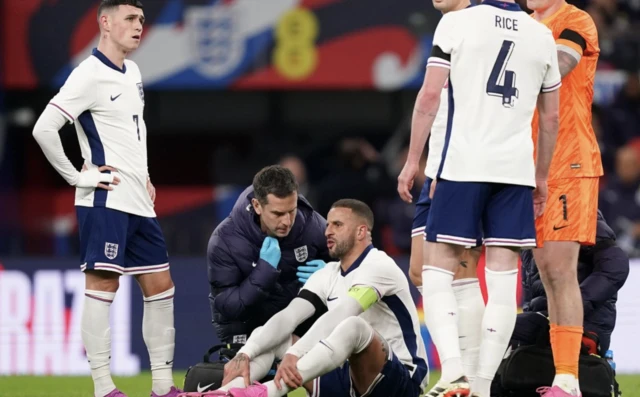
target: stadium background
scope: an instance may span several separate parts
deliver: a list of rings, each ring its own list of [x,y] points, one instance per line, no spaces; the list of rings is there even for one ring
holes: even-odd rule
[[[207,242],[213,229],[228,213],[238,194],[262,166],[282,161],[296,172],[302,191],[323,215],[334,200],[345,197],[359,198],[370,204],[376,213],[375,244],[394,256],[402,268],[407,269],[413,207],[400,202],[394,185],[406,151],[412,105],[421,82],[435,27],[440,16],[425,0],[145,0],[146,25],[141,47],[132,56],[143,72],[150,174],[158,194],[156,209],[167,241],[176,287],[176,369],[184,369],[200,360],[206,348],[217,342],[210,322],[205,255]],[[2,46],[0,115],[0,375],[31,374],[76,375],[89,374],[79,331],[83,284],[79,266],[73,192],[51,168],[30,133],[38,115],[72,70],[97,45],[96,0],[3,0],[2,5]],[[602,51],[595,87],[594,121],[607,171],[602,181],[602,195],[632,197],[625,205],[610,205],[605,213],[632,257],[640,256],[640,206],[635,201],[640,182],[640,92],[640,1],[595,0],[573,2],[591,13],[599,28]],[[131,376],[149,368],[140,328],[142,307],[140,291],[129,278],[124,278],[112,310],[113,373]],[[640,347],[633,342],[640,327],[640,260],[633,259],[629,278],[619,297],[619,318],[612,345],[619,372],[640,373]],[[82,163],[73,127],[67,126],[60,132],[66,152],[79,168]],[[428,334],[423,328],[433,369],[440,365]],[[622,149],[632,150],[637,157],[625,163],[617,154]]]

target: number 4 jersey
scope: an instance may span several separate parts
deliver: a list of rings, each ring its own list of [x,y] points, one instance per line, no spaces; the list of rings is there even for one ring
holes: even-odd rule
[[[556,45],[550,30],[523,12],[517,4],[491,0],[486,0],[477,6],[445,14],[438,24],[433,41],[433,48],[427,66],[450,68],[448,116],[443,154],[438,173],[439,178],[456,181],[488,182],[535,186],[534,147],[531,136],[531,123],[539,94],[556,90],[562,85],[558,66]]]
[[[114,167],[121,182],[111,191],[89,188],[76,188],[75,206],[87,207],[105,207],[144,217],[155,217],[153,204],[146,189],[148,177],[146,139],[146,127],[143,119],[144,97],[140,71],[134,62],[125,59],[124,67],[120,68],[114,64],[103,54],[96,49],[93,54],[77,66],[72,72],[59,92],[48,104],[59,110],[69,121],[75,125],[84,162],[87,167],[97,167],[107,165]]]

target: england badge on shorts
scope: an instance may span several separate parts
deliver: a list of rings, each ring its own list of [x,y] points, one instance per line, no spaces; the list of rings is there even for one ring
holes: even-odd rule
[[[107,242],[106,244],[105,242],[105,255],[108,259],[112,260],[116,258],[118,253],[118,244],[112,243]]]
[[[145,103],[144,94],[143,84],[144,83],[140,82],[138,83],[137,84],[138,92],[141,100],[143,104]]]
[[[308,250],[306,244],[305,246],[299,247],[294,249],[294,251],[295,257],[298,262],[304,262],[308,257]]]

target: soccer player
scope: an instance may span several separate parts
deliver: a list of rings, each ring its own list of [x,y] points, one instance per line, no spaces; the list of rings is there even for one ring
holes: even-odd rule
[[[295,299],[284,309],[255,331],[235,358],[225,366],[224,386],[212,395],[268,397],[281,396],[303,384],[312,396],[347,397],[354,395],[364,395],[376,397],[419,397],[428,380],[428,371],[425,348],[420,335],[417,311],[413,302],[406,277],[394,261],[385,253],[372,247],[370,237],[373,224],[373,213],[364,202],[345,198],[334,203],[327,217],[326,237],[330,255],[339,261],[328,263],[324,268],[313,274]],[[306,319],[328,309],[301,339],[292,341],[292,331]],[[266,375],[275,357],[283,358],[274,380],[261,385],[246,386]]]
[[[143,337],[149,353],[152,376],[152,397],[162,396],[173,397],[180,392],[174,387],[172,372],[175,334],[173,308],[174,286],[170,275],[168,256],[164,238],[154,210],[155,190],[149,179],[146,144],[147,132],[143,117],[144,97],[140,71],[135,63],[124,58],[139,46],[145,17],[139,0],[103,0],[98,9],[100,40],[93,54],[75,68],[59,92],[50,102],[35,125],[33,134],[51,164],[76,191],[75,203],[80,236],[81,270],[85,273],[86,285],[82,324],[82,336],[93,379],[96,397],[125,397],[114,385],[110,372],[111,337],[109,325],[110,307],[119,285],[119,275],[134,275],[144,294]],[[64,152],[58,132],[66,122],[74,123],[85,163],[82,172],[77,171]]]
[[[449,97],[448,120],[442,159],[432,188],[432,205],[426,229],[427,243],[431,252],[423,276],[423,296],[426,324],[437,348],[442,364],[441,378],[428,396],[466,396],[489,397],[491,382],[507,347],[515,323],[518,251],[536,245],[534,218],[543,213],[546,200],[546,182],[557,133],[560,77],[554,40],[549,29],[533,20],[512,1],[485,0],[480,5],[443,15],[437,27],[423,85],[418,96],[413,120],[409,157],[398,180],[404,183],[399,192],[407,201],[411,200],[409,189],[417,170],[417,165],[438,109],[442,87],[449,77]],[[482,323],[482,339],[476,378],[470,388],[460,358],[457,305],[451,284],[465,246],[475,244],[478,223],[481,222],[486,252],[486,273],[488,300]],[[533,146],[529,129],[536,103],[540,113],[540,129],[537,158],[534,163]]]
[[[455,271],[453,287],[458,307],[460,351],[463,365],[467,377],[471,382],[475,377],[480,343],[481,323],[485,306],[477,275],[477,264],[481,254],[481,234],[479,231],[477,247],[465,250],[459,266]],[[444,145],[447,123],[448,105],[448,86],[446,83],[441,92],[440,104],[431,130],[429,142],[429,153],[425,170],[426,180],[417,202],[413,221],[409,277],[415,286],[422,292],[422,276],[424,261],[429,255],[425,248],[425,232],[431,201],[429,194],[432,181],[436,176],[440,162]],[[470,0],[433,0],[433,6],[444,14],[466,8],[470,6]]]
[[[578,362],[583,330],[583,311],[577,275],[577,267],[580,244],[595,244],[599,178],[603,173],[600,151],[591,123],[591,111],[595,75],[599,53],[597,29],[589,14],[561,0],[527,0],[527,7],[534,10],[533,17],[551,29],[557,46],[557,55],[563,86],[560,92],[560,125],[558,135],[558,144],[552,160],[549,177],[548,212],[536,221],[538,248],[533,252],[548,298],[551,327],[551,340],[556,374],[552,386],[543,396],[549,397],[580,396],[578,380]],[[540,130],[538,117],[534,116],[533,123],[534,142]]]

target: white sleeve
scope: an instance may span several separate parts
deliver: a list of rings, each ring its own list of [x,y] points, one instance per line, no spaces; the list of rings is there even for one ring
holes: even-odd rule
[[[304,285],[301,291],[307,290],[311,292],[319,298],[326,307],[328,295],[327,288],[329,284],[327,278],[327,272],[322,269],[314,273],[309,278]]]
[[[238,351],[252,359],[261,354],[274,348],[290,337],[297,326],[309,318],[314,314],[316,309],[312,303],[304,299],[298,298],[294,298],[288,306],[275,315],[263,326],[254,331],[243,347]]]
[[[541,92],[551,92],[560,88],[562,84],[561,81],[562,78],[559,69],[557,50],[557,46],[550,31],[545,37],[546,51],[548,51],[549,57],[547,68],[541,89]]]
[[[62,112],[54,110],[53,106],[47,106],[34,126],[33,135],[48,160],[56,170],[70,185],[74,186],[78,183],[79,173],[68,158],[64,151],[59,134],[59,130],[65,125],[67,119]]]
[[[94,106],[96,101],[96,93],[97,85],[93,73],[90,73],[87,67],[77,67],[71,73],[57,95],[48,103],[55,108],[65,116],[71,123],[75,121],[80,114]]]
[[[427,63],[427,67],[431,66],[438,67],[450,67],[451,55],[459,44],[458,34],[455,28],[453,13],[446,13],[440,20],[437,26],[432,44],[432,51]]]
[[[398,290],[399,285],[395,276],[392,266],[398,266],[390,258],[380,259],[384,261],[390,261],[390,263],[379,263],[379,265],[367,271],[360,271],[354,278],[350,287],[350,290],[355,289],[360,289],[363,287],[367,287],[372,288],[376,293],[378,301],[383,297],[395,294]],[[368,308],[374,303],[367,299],[358,298],[362,304]]]

